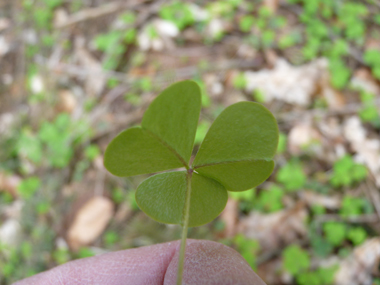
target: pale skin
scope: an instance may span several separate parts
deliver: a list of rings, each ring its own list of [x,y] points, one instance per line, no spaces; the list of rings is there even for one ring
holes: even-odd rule
[[[99,256],[72,261],[47,271],[15,283],[15,285],[25,285],[66,284],[75,285],[100,284],[104,285],[133,284],[140,285],[176,284],[177,266],[180,245],[179,241],[172,242],[104,254]],[[212,241],[187,239],[186,256],[183,277],[183,284],[195,284],[200,285],[205,284],[232,285],[266,285],[257,275],[239,253],[229,247]]]

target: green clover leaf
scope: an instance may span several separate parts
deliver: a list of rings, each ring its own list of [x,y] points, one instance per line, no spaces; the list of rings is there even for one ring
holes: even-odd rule
[[[150,177],[140,184],[136,192],[136,202],[145,213],[156,221],[172,224],[184,224],[185,209],[188,202],[188,226],[193,227],[205,224],[217,217],[224,208],[228,199],[227,191],[242,191],[250,189],[260,184],[267,179],[273,170],[274,165],[273,158],[277,149],[278,137],[278,127],[273,115],[262,105],[251,102],[240,102],[226,108],[216,119],[206,135],[192,164],[189,163],[191,156],[201,108],[201,90],[194,81],[183,81],[174,84],[163,91],[151,104],[144,115],[141,126],[128,129],[116,136],[107,147],[104,157],[104,165],[112,174],[123,177],[172,170],[176,171],[160,173]]]

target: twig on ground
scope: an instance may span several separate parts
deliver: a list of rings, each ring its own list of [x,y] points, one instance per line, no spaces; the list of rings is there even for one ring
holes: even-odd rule
[[[316,109],[312,110],[298,111],[300,112],[294,111],[290,113],[289,112],[282,114],[277,115],[277,120],[286,122],[291,121],[298,121],[307,116],[308,117],[327,117],[343,115],[355,114],[359,111],[364,107],[365,107],[364,104],[351,103],[344,106],[344,108],[333,110]],[[373,104],[377,106],[380,106],[380,98],[379,98],[375,100]]]
[[[94,143],[105,137],[110,134],[117,133],[123,130],[127,127],[135,123],[140,122],[144,113],[144,109],[139,108],[132,112],[127,115],[124,116],[120,122],[114,122],[114,124],[110,127],[102,131],[97,132],[97,134],[91,138],[90,143]]]
[[[129,86],[123,85],[119,85],[111,90],[105,95],[103,100],[101,104],[99,104],[97,108],[94,109],[88,117],[88,122],[89,120],[90,125],[95,125],[98,119],[108,112],[109,110],[110,105],[119,97],[127,92],[129,88]]]
[[[113,30],[117,31],[121,31],[127,28],[132,28],[132,27],[137,30],[145,23],[147,22],[150,16],[158,12],[160,8],[165,2],[166,1],[162,0],[160,1],[155,1],[151,3],[148,7],[144,6],[144,9],[139,13],[138,14],[137,19],[133,25],[122,26]],[[107,62],[112,56],[116,50],[119,45],[122,44],[123,38],[119,38],[117,42],[115,42],[113,46],[113,50],[111,50],[108,52],[104,53],[103,57],[101,61],[103,63]]]
[[[66,73],[70,75],[82,77],[91,76],[101,75],[107,78],[114,78],[124,83],[129,84],[133,82],[137,78],[127,74],[119,72],[109,70],[95,71],[90,71],[80,66],[64,63],[59,63],[54,66],[48,66],[53,71]],[[184,79],[189,78],[201,72],[207,72],[219,70],[226,70],[234,68],[257,68],[258,64],[253,61],[229,60],[214,65],[209,68],[202,70],[200,70],[198,66],[192,66],[175,69],[169,71],[175,74],[177,79]],[[164,83],[168,81],[167,76],[163,75],[159,75],[151,80],[156,83]],[[166,72],[163,69],[162,73]]]
[[[59,63],[53,66],[48,66],[49,69],[55,72],[60,72],[65,73],[69,75],[81,77],[91,76],[95,76],[99,75],[104,76],[107,78],[113,78],[117,79],[122,82],[127,83],[131,83],[132,81],[133,80],[129,79],[127,74],[119,72],[109,70],[95,71],[90,71],[87,69],[80,66],[71,64],[63,63]]]
[[[161,0],[159,1],[153,1],[152,4],[147,8],[149,9],[144,9],[138,16],[136,22],[136,26],[138,27],[144,24],[148,19],[151,15],[157,13],[162,6],[166,1],[165,0]]]
[[[353,223],[375,223],[380,222],[380,217],[376,214],[366,214],[358,216],[355,216],[343,217],[337,214],[327,214],[323,215],[320,215],[315,218],[316,223],[321,223],[329,221],[339,221]]]
[[[366,188],[367,191],[370,197],[374,207],[377,215],[380,221],[380,195],[378,191],[374,186],[373,183],[371,186],[367,179],[366,183],[365,183],[367,187]]]
[[[284,249],[282,248],[281,248],[274,250],[265,252],[257,257],[256,264],[258,266],[278,256],[282,253]],[[305,246],[310,243],[308,239],[303,239],[301,240],[296,241],[292,244],[296,244],[302,247],[303,246]]]
[[[378,0],[374,0],[368,1],[368,0],[366,1],[371,3],[369,4],[372,4],[380,8],[380,1]]]
[[[122,9],[130,9],[147,1],[147,0],[132,1],[134,2],[127,1],[123,1],[108,3],[104,5],[97,7],[85,9],[78,12],[74,14],[65,22],[61,24],[56,26],[56,28],[64,28],[78,23],[84,21],[102,16],[116,12]]]

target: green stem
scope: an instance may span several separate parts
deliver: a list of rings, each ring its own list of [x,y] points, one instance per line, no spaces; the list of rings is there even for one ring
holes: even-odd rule
[[[193,171],[192,169],[188,169],[187,178],[187,188],[184,209],[182,219],[182,235],[180,248],[178,264],[177,281],[177,285],[181,285],[182,283],[182,278],[184,266],[185,252],[187,235],[189,219],[190,208],[191,186],[191,180]]]

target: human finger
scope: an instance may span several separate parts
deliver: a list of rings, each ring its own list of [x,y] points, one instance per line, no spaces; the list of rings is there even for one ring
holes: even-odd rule
[[[176,284],[177,268],[179,252],[179,241],[114,252],[70,262],[16,283],[17,285],[36,284],[42,285],[47,284],[106,284],[138,284],[163,284],[167,285]],[[187,242],[183,279],[183,284],[243,284],[266,285],[253,271],[241,255],[234,250],[224,245],[215,242],[203,240],[189,240]]]

